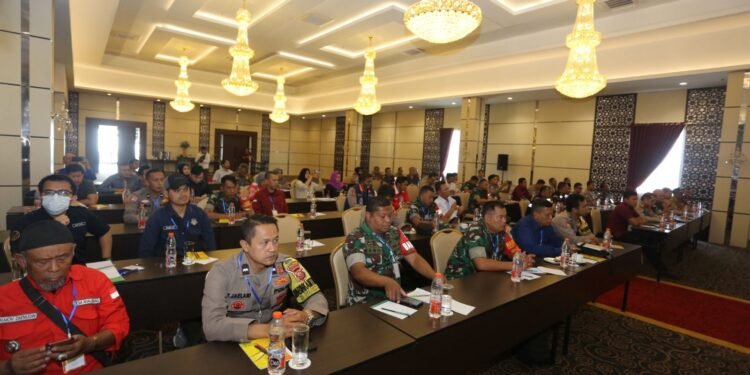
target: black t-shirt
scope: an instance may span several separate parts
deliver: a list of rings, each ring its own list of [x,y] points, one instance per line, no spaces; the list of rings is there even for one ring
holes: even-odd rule
[[[87,179],[84,179],[81,184],[77,187],[77,191],[76,193],[79,200],[86,199],[88,198],[88,195],[97,193],[96,189],[92,181]]]
[[[66,213],[70,221],[67,226],[73,235],[76,245],[75,254],[73,262],[77,264],[82,264],[100,259],[100,255],[88,254],[86,250],[86,235],[89,233],[98,238],[106,234],[110,229],[109,225],[99,218],[86,208],[77,206],[70,206]],[[20,236],[22,236],[24,228],[32,223],[44,220],[54,220],[43,208],[35,210],[19,219],[11,229],[11,249],[16,253],[18,249]]]
[[[209,190],[209,186],[206,181],[201,181],[200,183],[196,183],[191,180],[188,182],[188,186],[193,190],[194,197],[195,195],[196,197],[205,195],[211,193]]]

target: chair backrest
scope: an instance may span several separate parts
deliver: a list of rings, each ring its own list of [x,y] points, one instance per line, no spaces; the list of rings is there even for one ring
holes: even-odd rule
[[[408,186],[407,184],[407,192],[411,201],[414,202],[419,198],[418,196],[419,192],[419,188],[418,186],[413,184],[409,184]]]
[[[290,198],[293,199],[299,199],[304,198],[306,197],[301,197],[301,198],[296,196],[296,184],[297,180],[296,178],[292,180],[290,184]]]
[[[398,209],[398,210],[392,222],[393,225],[397,227],[401,227],[402,225],[406,223],[406,216],[409,209],[409,207],[407,206],[403,206]]]
[[[202,199],[197,203],[196,202],[196,206],[201,209],[205,209],[206,205],[207,207],[208,197],[206,197]]]
[[[469,208],[469,200],[470,194],[469,192],[465,192],[461,191],[463,192],[458,193],[458,197],[459,196],[461,201],[461,205],[465,210]]]
[[[11,270],[12,271],[14,267],[15,263],[14,257],[13,256],[11,252],[10,241],[10,236],[9,236],[4,240],[3,245],[3,247],[4,255]]]
[[[289,215],[277,216],[277,221],[279,229],[279,243],[291,243],[296,242],[297,236],[297,232],[300,226],[300,220],[293,216]]]
[[[595,208],[591,210],[592,228],[592,230],[595,235],[598,235],[603,232],[602,224],[601,211],[597,208]]]
[[[347,305],[346,300],[349,283],[349,271],[345,259],[343,249],[344,244],[342,243],[333,250],[330,256],[330,264],[333,276],[336,294],[336,298],[337,308],[342,308]]]
[[[336,203],[337,209],[339,212],[343,212],[344,210],[346,199],[347,199],[346,194],[339,194],[336,198]]]
[[[505,193],[502,192],[498,194],[500,198],[503,202],[509,201],[511,200],[511,196],[509,193]]]
[[[380,179],[373,179],[372,182],[372,186],[373,190],[377,192],[377,191],[380,187],[382,184],[382,180]]]
[[[347,235],[353,231],[363,222],[365,209],[358,206],[349,209],[343,212],[341,216],[344,230],[344,234]]]
[[[444,229],[432,235],[430,242],[430,245],[433,258],[433,265],[436,271],[443,273],[447,265],[448,258],[449,258],[462,236],[461,232],[452,228]]]
[[[523,199],[519,202],[521,214],[521,217],[524,217],[526,214],[526,212],[529,207],[530,201],[526,199]]]

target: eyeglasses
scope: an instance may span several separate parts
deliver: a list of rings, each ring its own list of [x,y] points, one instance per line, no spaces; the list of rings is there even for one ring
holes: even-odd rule
[[[57,195],[65,197],[71,197],[73,193],[69,190],[43,190],[43,196],[50,197],[54,195]]]

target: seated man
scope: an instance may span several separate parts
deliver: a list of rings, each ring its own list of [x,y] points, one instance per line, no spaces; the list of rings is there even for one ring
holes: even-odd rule
[[[88,206],[95,206],[98,201],[98,194],[92,181],[85,178],[85,169],[79,164],[75,163],[71,163],[63,169],[66,175],[72,179],[76,187],[76,191],[77,201],[82,204]]]
[[[254,213],[250,207],[247,211],[241,209],[240,201],[237,195],[237,191],[238,187],[236,178],[231,175],[227,175],[221,178],[221,190],[213,194],[209,199],[204,210],[210,219],[217,220],[228,218],[229,207],[234,204],[235,216],[237,218],[248,217]]]
[[[399,263],[403,258],[410,264],[413,269],[426,278],[431,280],[435,276],[435,271],[423,257],[417,253],[413,245],[400,230],[392,226],[393,208],[390,201],[381,197],[375,197],[367,203],[364,222],[346,237],[343,250],[346,263],[349,269],[350,279],[347,297],[347,303],[351,305],[375,299],[387,298],[392,301],[400,301],[401,297],[407,295],[401,287],[401,277]]]
[[[482,208],[482,220],[472,222],[452,253],[448,260],[445,275],[449,279],[453,279],[465,277],[479,271],[504,271],[512,269],[512,258],[516,252],[521,251],[514,241],[506,224],[506,210],[500,202],[488,202]],[[524,255],[525,268],[532,267],[535,260],[534,255]]]
[[[552,220],[552,227],[559,238],[568,238],[572,244],[577,244],[581,242],[599,244],[600,242],[592,232],[589,227],[584,217],[590,213],[590,208],[587,201],[583,196],[576,194],[570,194],[565,201],[565,211],[557,214]]]
[[[448,185],[448,189],[450,193],[450,195],[455,195],[459,193],[460,191],[459,187],[457,184],[458,174],[456,173],[448,173],[446,176],[446,181]]]
[[[363,173],[360,177],[359,183],[353,184],[350,187],[347,192],[347,198],[345,202],[345,209],[347,209],[358,206],[366,206],[370,199],[376,196],[376,195],[372,187],[372,176],[368,173]]]
[[[288,213],[288,206],[287,206],[285,193],[279,187],[279,183],[280,175],[274,171],[265,172],[265,179],[262,188],[255,194],[255,202],[253,205],[254,212],[269,216],[276,216],[281,213]]]
[[[394,210],[398,210],[401,206],[408,206],[411,202],[408,192],[407,185],[408,187],[408,179],[404,176],[398,176],[394,185],[394,192],[393,203]]]
[[[489,183],[486,179],[482,179],[479,183],[477,188],[473,190],[469,198],[469,209],[473,212],[484,204],[488,202],[499,201],[496,197],[492,197],[488,191]]]
[[[323,324],[329,310],[327,300],[307,270],[295,259],[278,253],[278,226],[275,218],[263,215],[253,215],[241,226],[244,239],[240,240],[241,251],[226,259],[216,263],[206,277],[202,307],[203,330],[208,341],[233,341],[244,342],[257,338],[268,337],[272,312],[283,310],[283,323],[288,329],[301,322],[313,327]],[[296,304],[302,306],[302,311],[284,305],[290,291]]]
[[[656,213],[655,202],[655,196],[651,193],[645,193],[640,200],[640,205],[636,207],[636,211],[642,216],[645,217],[648,222],[660,222],[662,218],[662,215]]]
[[[583,187],[581,183],[578,182],[574,184],[573,188],[573,192],[574,194],[583,195]]]
[[[135,191],[141,188],[139,178],[135,175],[131,169],[130,164],[126,163],[118,164],[118,173],[111,176],[104,180],[98,187],[98,192],[121,192],[125,190]]]
[[[432,233],[435,228],[433,220],[438,215],[439,215],[437,206],[434,202],[434,189],[429,185],[425,185],[420,188],[419,197],[410,206],[406,216],[408,220],[420,234],[428,235]]]
[[[584,195],[585,198],[590,207],[596,207],[597,205],[598,198],[598,194],[596,190],[596,182],[591,180],[590,179],[587,183],[586,188]]]
[[[513,236],[522,250],[528,253],[534,254],[540,257],[552,257],[560,255],[563,240],[555,234],[554,230],[551,226],[552,216],[552,203],[544,199],[535,199],[532,203],[530,208],[531,214],[526,216],[520,220],[512,230]]]
[[[493,197],[498,197],[500,192],[501,187],[499,182],[501,177],[495,174],[493,174],[488,177],[488,193]]]
[[[673,196],[670,203],[670,207],[674,210],[681,213],[682,211],[688,203],[687,202],[686,191],[682,188],[677,188],[673,190]]]
[[[16,262],[29,273],[25,278],[0,286],[0,314],[3,318],[0,327],[0,374],[53,373],[57,374],[89,372],[103,367],[111,356],[104,352],[115,352],[129,332],[129,318],[124,304],[112,282],[100,271],[77,265],[71,265],[76,244],[73,236],[65,226],[53,220],[43,220],[29,225],[20,239],[19,253],[15,255]],[[45,346],[51,343],[56,343],[49,348]],[[69,338],[70,342],[60,342]]]
[[[191,241],[195,243],[196,249],[203,250],[215,250],[214,234],[211,221],[203,210],[190,203],[190,191],[187,178],[178,174],[169,176],[167,194],[170,203],[163,206],[154,213],[148,220],[140,241],[139,252],[139,257],[159,257],[165,255],[166,244],[169,233],[174,233],[178,254],[183,254],[185,241]]]
[[[558,183],[557,188],[557,189],[554,194],[553,193],[552,199],[554,203],[560,202],[564,203],[567,197],[570,193],[570,188],[571,190],[570,184],[567,183],[563,181]]]
[[[235,172],[231,170],[231,162],[227,159],[223,159],[220,165],[220,166],[215,172],[212,179],[213,183],[219,182],[224,176],[233,174]]]
[[[664,191],[661,189],[655,189],[652,194],[653,200],[654,198],[653,210],[656,215],[660,215],[664,214],[664,204],[663,206]]]
[[[27,226],[35,222],[47,220],[55,220],[68,227],[73,236],[76,246],[72,263],[81,264],[99,260],[99,255],[87,254],[87,234],[91,234],[98,240],[101,251],[100,257],[104,259],[111,259],[112,243],[112,235],[108,224],[84,207],[71,205],[71,201],[75,201],[75,187],[73,181],[66,175],[50,175],[45,177],[39,182],[38,189],[41,193],[42,208],[21,217],[10,229],[11,247],[15,253],[18,247],[18,240]]]
[[[524,199],[529,200],[531,199],[531,195],[527,188],[527,179],[522,177],[518,179],[518,184],[512,192],[511,199],[515,201],[520,201]]]
[[[446,224],[459,222],[460,207],[451,195],[448,183],[441,181],[437,181],[436,186],[438,196],[435,200],[435,203],[438,207],[441,218],[441,222]]]
[[[479,178],[476,176],[472,176],[471,178],[462,185],[461,190],[465,192],[472,192],[477,186],[479,182]]]
[[[205,173],[203,169],[200,165],[197,165],[192,167],[190,171],[189,182],[189,187],[192,191],[192,194],[196,203],[204,198],[210,194],[210,188],[208,184],[205,180]]]
[[[124,223],[131,224],[137,224],[139,219],[139,211],[142,204],[149,218],[152,213],[168,202],[164,194],[164,184],[165,176],[163,171],[159,169],[149,169],[145,174],[145,187],[136,191],[130,195],[128,201],[124,203],[125,208],[123,218]]]

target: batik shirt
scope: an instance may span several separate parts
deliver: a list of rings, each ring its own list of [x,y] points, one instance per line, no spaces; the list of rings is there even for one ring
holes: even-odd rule
[[[448,279],[462,278],[477,272],[472,259],[479,258],[486,258],[501,261],[506,261],[511,260],[514,254],[521,250],[516,244],[507,228],[505,232],[497,233],[491,233],[486,226],[484,221],[480,221],[472,223],[459,241],[456,247],[448,260],[445,274]]]

